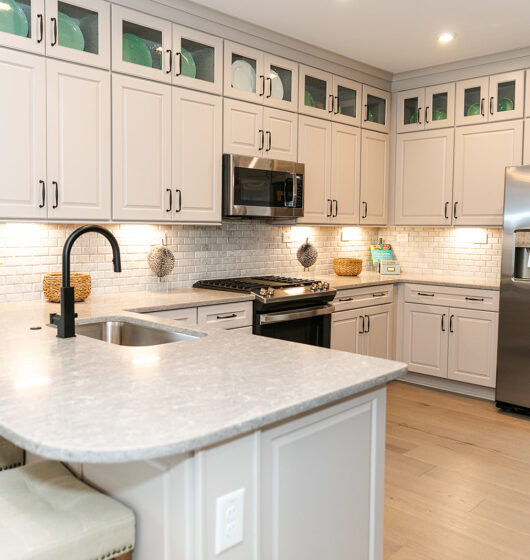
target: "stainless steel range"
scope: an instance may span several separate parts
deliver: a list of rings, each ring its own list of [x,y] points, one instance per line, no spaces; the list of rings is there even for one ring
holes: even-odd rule
[[[336,295],[336,290],[324,282],[274,276],[257,276],[253,277],[234,278],[199,281],[194,284],[194,288],[202,288],[255,294],[254,305],[253,330],[254,334],[325,347],[330,347],[331,317],[334,307],[330,303]]]

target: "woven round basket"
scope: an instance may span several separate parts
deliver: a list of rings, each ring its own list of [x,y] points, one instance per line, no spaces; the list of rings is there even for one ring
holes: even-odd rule
[[[334,270],[337,275],[342,276],[357,276],[361,273],[362,269],[362,259],[358,258],[352,258],[342,257],[340,258],[334,258]]]
[[[91,294],[91,276],[87,273],[71,273],[70,276],[71,284],[74,288],[74,298],[76,302],[83,301]],[[57,303],[60,302],[60,289],[62,285],[62,274],[58,273],[51,273],[49,274],[45,274],[43,280],[43,292],[48,301]]]

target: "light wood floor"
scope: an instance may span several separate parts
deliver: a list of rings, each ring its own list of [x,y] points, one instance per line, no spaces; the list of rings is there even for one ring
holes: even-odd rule
[[[386,496],[385,507],[385,560],[530,560],[530,418],[498,412],[493,403],[431,390],[403,383],[395,382],[388,387]]]

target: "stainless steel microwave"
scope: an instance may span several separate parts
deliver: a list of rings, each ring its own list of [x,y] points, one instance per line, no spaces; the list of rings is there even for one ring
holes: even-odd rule
[[[229,154],[223,154],[223,217],[293,218],[303,216],[304,194],[304,164],[284,161]]]

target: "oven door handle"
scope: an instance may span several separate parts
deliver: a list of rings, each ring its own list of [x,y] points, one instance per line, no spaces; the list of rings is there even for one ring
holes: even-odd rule
[[[259,325],[291,321],[296,320],[331,314],[335,309],[333,305],[325,305],[323,306],[308,308],[304,308],[294,311],[284,311],[265,314],[261,314],[259,317]]]

